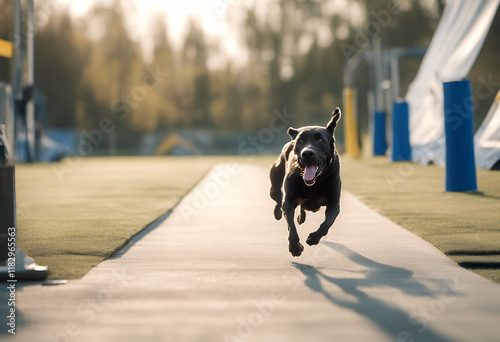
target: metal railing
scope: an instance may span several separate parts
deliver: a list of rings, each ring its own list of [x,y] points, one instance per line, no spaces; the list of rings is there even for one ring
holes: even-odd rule
[[[15,141],[16,139],[16,120],[14,104],[14,98],[12,86],[9,84],[4,83],[0,83],[0,124],[5,124],[5,134],[8,144],[10,148],[10,154],[9,158],[12,162],[15,160],[16,150],[15,151],[16,145]]]

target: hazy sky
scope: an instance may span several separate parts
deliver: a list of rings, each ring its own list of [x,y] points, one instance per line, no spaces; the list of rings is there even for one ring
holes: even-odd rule
[[[164,18],[168,25],[169,35],[174,45],[179,46],[184,39],[189,18],[197,20],[204,30],[209,44],[218,44],[222,51],[219,55],[211,54],[208,63],[211,68],[224,66],[227,60],[231,59],[234,65],[244,65],[248,58],[246,49],[241,43],[241,36],[237,29],[246,14],[246,9],[255,6],[258,16],[264,16],[269,3],[277,0],[129,0],[121,2],[126,14],[128,28],[132,37],[141,42],[146,59],[150,58],[153,45],[152,23],[158,18]],[[357,23],[362,19],[360,15],[359,4],[348,0],[330,0],[322,9],[327,12],[341,12],[350,22]],[[115,0],[47,0],[67,5],[76,17],[83,15],[96,4],[111,4]],[[316,28],[318,43],[326,46],[332,42],[332,32],[327,24]],[[337,33],[341,33],[342,27]]]

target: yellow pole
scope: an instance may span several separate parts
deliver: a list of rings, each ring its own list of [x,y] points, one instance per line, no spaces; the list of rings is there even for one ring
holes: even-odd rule
[[[358,132],[358,127],[357,122],[354,111],[353,94],[353,88],[344,88],[344,105],[346,114],[345,123],[345,141],[346,153],[349,157],[354,158],[360,158],[360,150]]]

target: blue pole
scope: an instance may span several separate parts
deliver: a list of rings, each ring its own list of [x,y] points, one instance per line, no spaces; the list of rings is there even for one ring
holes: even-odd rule
[[[409,110],[408,103],[404,101],[393,102],[392,127],[392,162],[401,161],[410,161],[412,158],[410,142],[409,127]]]
[[[474,153],[474,120],[470,80],[464,79],[457,81],[443,82],[444,92],[444,108],[445,124],[446,146],[446,154],[445,191],[477,191],[477,186]]]
[[[387,146],[386,141],[386,118],[384,112],[374,112],[373,141],[373,155],[378,156],[385,155]]]

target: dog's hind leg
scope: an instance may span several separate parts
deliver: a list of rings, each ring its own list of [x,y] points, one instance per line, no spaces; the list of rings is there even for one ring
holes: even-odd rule
[[[282,189],[283,181],[285,174],[285,170],[286,162],[282,156],[280,156],[271,167],[270,173],[271,187],[270,192],[270,196],[275,202],[276,200],[276,205],[274,211],[274,215],[276,220],[280,220],[282,216],[282,206],[283,196]]]
[[[298,216],[297,217],[297,223],[300,225],[304,223],[306,218],[306,213],[302,207],[301,205],[300,210],[300,212]]]

